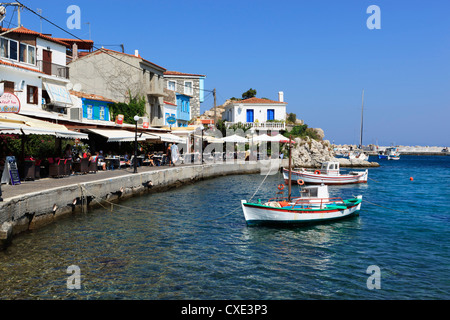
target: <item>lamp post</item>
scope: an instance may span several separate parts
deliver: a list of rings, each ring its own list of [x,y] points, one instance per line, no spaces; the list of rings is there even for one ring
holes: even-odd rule
[[[134,168],[134,172],[132,173],[137,173],[137,124],[140,117],[136,115],[134,116],[135,124],[135,137],[134,154],[134,162],[133,160]]]

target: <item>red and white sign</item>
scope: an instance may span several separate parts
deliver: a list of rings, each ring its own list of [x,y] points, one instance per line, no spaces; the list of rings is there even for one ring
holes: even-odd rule
[[[19,99],[16,95],[11,93],[5,92],[0,98],[0,113],[19,113],[21,104]]]
[[[120,114],[116,116],[116,124],[123,124],[124,115]]]
[[[143,123],[143,127],[144,129],[148,129],[149,127],[149,122],[148,121],[144,121]]]

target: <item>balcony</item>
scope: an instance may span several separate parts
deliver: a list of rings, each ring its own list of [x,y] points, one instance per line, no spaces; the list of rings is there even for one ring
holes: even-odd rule
[[[50,75],[66,79],[69,79],[69,68],[65,66],[54,64],[53,63],[41,60],[37,60],[37,65],[40,71],[48,75]]]
[[[226,126],[227,128],[239,124],[243,126],[248,126],[257,130],[279,130],[277,131],[285,130],[285,122],[243,122],[245,123],[239,122],[240,123],[232,122],[226,122]]]

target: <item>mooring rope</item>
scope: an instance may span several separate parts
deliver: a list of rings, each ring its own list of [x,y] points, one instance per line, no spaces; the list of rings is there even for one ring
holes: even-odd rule
[[[393,211],[395,211],[403,213],[409,213],[409,212],[398,210],[386,207],[383,206],[372,202],[368,201],[364,199],[361,200],[363,201],[373,205],[386,209]],[[354,197],[356,197],[355,195]]]

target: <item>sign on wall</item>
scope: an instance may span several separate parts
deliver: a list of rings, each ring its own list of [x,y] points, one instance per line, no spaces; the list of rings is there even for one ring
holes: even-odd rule
[[[6,92],[0,96],[0,113],[19,113],[20,109],[20,101],[18,97],[14,94]]]

